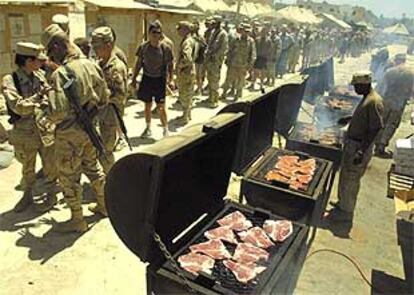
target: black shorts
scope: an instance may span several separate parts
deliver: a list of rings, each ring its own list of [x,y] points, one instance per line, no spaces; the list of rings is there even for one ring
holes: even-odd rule
[[[150,102],[154,99],[157,104],[161,104],[165,103],[166,93],[166,77],[149,77],[144,74],[143,76],[137,92],[137,98],[145,103]]]
[[[254,69],[261,70],[262,70],[266,69],[267,65],[267,58],[262,56],[258,56],[256,60],[254,65]]]

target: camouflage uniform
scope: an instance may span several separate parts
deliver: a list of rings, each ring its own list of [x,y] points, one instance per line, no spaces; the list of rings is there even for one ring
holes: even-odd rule
[[[109,104],[99,112],[99,129],[105,149],[106,157],[101,157],[100,161],[104,169],[107,174],[115,162],[114,153],[119,133],[119,122],[115,111],[115,107],[121,116],[123,115],[125,106],[127,91],[127,69],[125,63],[116,55],[116,51],[113,49],[111,56],[104,65],[101,61],[100,66],[102,70],[107,84],[110,91]],[[108,42],[113,42],[113,38],[108,27],[101,27],[92,32],[92,42],[93,46],[98,46],[103,43]]]
[[[178,90],[179,90],[179,100],[183,108],[183,114],[182,119],[187,123],[191,118],[191,114],[192,100],[194,92],[195,70],[195,66],[193,58],[194,46],[195,46],[194,41],[190,34],[184,37],[180,45],[178,57],[176,65]],[[180,22],[178,26],[183,26],[187,27],[190,32],[191,24],[187,22]]]
[[[6,100],[8,108],[20,117],[14,124],[9,136],[9,142],[14,146],[16,159],[22,164],[22,179],[21,183],[25,191],[30,194],[34,186],[36,179],[35,169],[36,163],[36,157],[39,152],[41,158],[44,174],[46,178],[46,188],[49,194],[54,195],[53,187],[56,183],[57,175],[55,157],[55,148],[53,144],[53,129],[52,132],[52,141],[46,146],[44,145],[38,125],[39,122],[36,117],[42,106],[47,105],[47,100],[46,96],[41,96],[39,93],[43,87],[49,87],[45,77],[41,71],[35,71],[30,77],[22,68],[18,68],[15,73],[19,82],[20,92],[18,91],[13,79],[12,75],[7,75],[3,78],[2,87],[2,92]],[[18,43],[18,48],[20,44],[29,44],[27,43]]]
[[[383,110],[382,98],[373,89],[367,96],[362,100],[355,111],[349,126],[345,139],[345,144],[343,150],[341,169],[339,179],[338,199],[339,199],[338,207],[341,211],[346,213],[352,221],[352,219],[360,187],[360,183],[369,162],[372,157],[373,141],[383,126],[382,118]],[[353,84],[366,82],[363,78],[368,77],[371,79],[369,74],[360,74],[355,76]],[[354,162],[359,152],[362,153],[360,162]]]
[[[279,37],[280,36],[275,35],[271,40],[271,45],[269,57],[267,64],[267,78],[273,86],[276,75],[276,70],[277,62],[279,58],[281,50],[281,41]]]
[[[97,64],[73,51],[67,54],[61,65],[51,76],[54,89],[54,95],[50,95],[50,119],[57,124],[56,133],[56,154],[59,179],[62,187],[65,200],[71,211],[71,220],[59,224],[58,230],[63,232],[72,231],[82,232],[87,230],[87,225],[83,217],[81,202],[82,202],[82,186],[80,181],[83,172],[89,179],[97,197],[97,211],[105,215],[106,211],[104,200],[104,193],[105,175],[98,161],[97,151],[89,137],[79,123],[74,109],[62,87],[73,74],[76,78],[75,82],[76,91],[80,104],[84,110],[91,111],[96,108],[103,108],[108,102],[109,91],[102,72]],[[58,36],[63,38],[60,30],[52,25],[45,29],[42,38],[43,44],[48,47],[52,39]]]
[[[205,64],[207,73],[207,78],[209,85],[209,101],[213,107],[216,107],[218,102],[219,96],[219,92],[218,92],[220,85],[221,70],[225,55],[228,49],[228,40],[226,31],[220,27],[218,27],[212,31],[212,34],[208,41]]]
[[[228,59],[229,61],[229,66],[232,70],[231,75],[228,74],[229,82],[223,88],[223,96],[228,92],[228,87],[234,83],[236,90],[235,99],[242,97],[242,93],[246,78],[247,72],[253,65],[255,61],[256,57],[256,49],[254,40],[250,36],[246,35],[244,36],[240,35],[236,37],[236,38],[229,49]]]
[[[407,101],[412,97],[414,86],[414,73],[407,65],[399,65],[388,70],[385,74],[380,91],[384,101],[384,129],[377,138],[376,143],[377,149],[383,149],[388,146],[389,142],[394,135],[401,122]]]

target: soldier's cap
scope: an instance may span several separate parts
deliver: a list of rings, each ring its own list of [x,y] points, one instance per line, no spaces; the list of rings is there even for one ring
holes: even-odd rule
[[[404,62],[407,60],[407,55],[403,53],[399,53],[401,54],[396,54],[395,57],[395,61],[399,61]]]
[[[151,32],[157,32],[162,33],[162,25],[160,21],[158,20],[154,20],[156,21],[151,22],[149,25],[148,31]]]
[[[372,82],[372,77],[371,72],[367,71],[360,71],[362,72],[358,72],[353,75],[351,83],[352,85],[363,84],[371,84]]]
[[[209,24],[213,22],[213,18],[214,17],[210,16],[206,18],[204,23],[207,24]]]
[[[248,23],[242,23],[241,26],[242,24],[242,29],[246,32],[250,33],[252,30],[252,28],[250,24]]]
[[[113,33],[110,27],[104,26],[96,28],[92,33],[91,36],[91,42],[92,46],[97,47],[101,46],[107,43],[111,43],[114,42],[114,38]]]
[[[42,45],[48,48],[48,47],[53,39],[53,38],[58,37],[67,37],[67,35],[57,24],[53,24],[51,25],[50,25],[46,28],[44,30],[41,37],[41,41]]]
[[[69,24],[69,19],[66,15],[62,14],[55,14],[52,18],[52,23],[55,24],[59,25],[64,31],[67,31]]]
[[[18,42],[16,45],[16,54],[20,55],[33,57],[40,60],[47,60],[47,56],[44,53],[44,47],[41,45],[36,44],[28,42]]]
[[[214,15],[213,18],[213,22],[216,23],[221,23],[223,21],[223,17],[220,15]]]
[[[90,44],[87,38],[83,37],[79,37],[79,38],[74,39],[74,43],[78,46],[90,46]]]
[[[185,28],[191,31],[193,28],[193,24],[187,21],[179,21],[176,26],[176,29],[179,30],[181,28]]]

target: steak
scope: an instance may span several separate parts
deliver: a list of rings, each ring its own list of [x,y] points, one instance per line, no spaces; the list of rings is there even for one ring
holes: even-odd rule
[[[178,258],[178,261],[181,267],[191,273],[195,275],[197,275],[201,272],[203,272],[210,273],[212,268],[214,267],[215,260],[214,259],[202,254],[194,253],[190,252],[189,254],[183,255]]]
[[[264,271],[267,267],[259,266],[253,263],[249,264],[244,264],[235,262],[231,260],[226,260],[222,263],[229,269],[230,269],[235,276],[238,281],[242,283],[247,283],[253,279],[259,274]]]
[[[239,244],[234,233],[229,227],[225,226],[222,226],[208,231],[204,233],[204,236],[211,240],[218,239],[231,243],[235,244]]]
[[[332,109],[345,110],[351,110],[353,106],[352,103],[346,100],[342,99],[335,98],[331,98],[326,101],[326,105],[330,108]]]
[[[247,243],[239,243],[237,247],[233,256],[233,260],[234,260],[241,263],[254,263],[262,259],[262,260],[267,261],[269,257],[269,253],[267,251]]]
[[[263,229],[259,227],[255,227],[243,232],[241,232],[238,234],[241,239],[246,243],[248,243],[261,248],[266,249],[272,246],[274,246],[274,243],[268,237]]]
[[[287,178],[284,176],[280,174],[278,170],[271,170],[266,174],[265,179],[268,181],[275,181],[284,183],[288,183],[289,182],[289,178]]]
[[[218,259],[217,260],[229,258],[231,257],[231,255],[226,248],[222,241],[218,239],[214,239],[216,240],[210,240],[206,242],[197,244],[190,246],[190,251],[194,253],[199,253],[207,255],[214,259]]]
[[[270,236],[273,241],[278,242],[282,242],[286,240],[293,232],[293,226],[291,221],[285,220],[273,221],[275,220],[266,220],[263,226],[264,231]]]
[[[252,227],[253,226],[251,222],[239,211],[234,211],[233,213],[229,214],[222,218],[217,221],[221,226],[226,226],[231,229],[237,231],[241,231],[246,230]]]

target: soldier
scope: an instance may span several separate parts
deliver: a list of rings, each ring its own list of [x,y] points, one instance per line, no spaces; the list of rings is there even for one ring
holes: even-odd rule
[[[267,70],[267,65],[270,55],[271,55],[272,43],[268,36],[269,30],[266,24],[261,28],[260,35],[256,40],[256,44],[257,56],[254,66],[254,74],[252,79],[252,83],[250,87],[252,89],[254,89],[256,78],[258,77],[260,81],[260,89],[262,89],[264,85],[264,80],[266,76]]]
[[[179,93],[179,99],[183,108],[183,114],[179,119],[186,125],[191,119],[191,114],[192,102],[194,87],[195,70],[195,66],[193,58],[194,46],[194,41],[191,36],[192,28],[192,24],[186,21],[182,21],[178,23],[177,28],[178,33],[182,38],[180,46],[176,65],[177,81]]]
[[[229,49],[231,53],[228,57],[232,69],[233,74],[228,78],[230,78],[228,86],[234,83],[236,90],[235,97],[235,101],[242,97],[242,92],[245,85],[246,77],[248,71],[253,65],[256,59],[256,55],[255,42],[249,35],[251,33],[251,29],[250,24],[246,23],[242,25],[240,31],[241,35],[236,38]],[[228,88],[224,88],[222,97],[224,100],[227,92]]]
[[[205,38],[199,32],[199,25],[198,21],[194,21],[193,24],[193,29],[192,36],[194,40],[195,46],[195,52],[194,57],[196,76],[196,80],[197,88],[196,93],[200,95],[202,94],[202,90],[205,77],[205,70],[203,64],[204,64],[205,56],[205,52],[207,45]]]
[[[132,78],[132,87],[135,88],[137,83],[136,79],[141,69],[143,69],[143,76],[137,94],[138,98],[145,103],[145,115],[146,127],[141,136],[143,138],[148,138],[152,136],[151,127],[151,109],[154,98],[160,115],[161,122],[163,127],[163,135],[168,136],[168,122],[165,108],[166,88],[168,85],[172,85],[173,69],[173,53],[171,47],[161,41],[162,31],[162,27],[160,22],[154,22],[149,25],[148,34],[149,40],[143,43],[138,47],[136,55],[137,57]]]
[[[108,27],[111,29],[114,41],[114,46],[113,51],[116,56],[124,63],[127,68],[128,68],[128,60],[126,55],[124,51],[116,45],[117,36],[115,31],[112,27]]]
[[[339,181],[338,196],[338,203],[334,204],[335,207],[329,213],[326,217],[333,221],[337,221],[352,222],[361,180],[365,172],[372,155],[373,146],[375,138],[383,127],[382,114],[383,116],[383,108],[382,99],[378,93],[371,87],[372,80],[370,72],[362,72],[354,75],[351,84],[353,84],[357,94],[363,95],[363,99],[356,109],[352,117],[341,118],[338,123],[343,124],[350,123],[345,137]]]
[[[41,212],[47,211],[56,204],[57,200],[54,188],[57,178],[53,142],[53,126],[50,126],[50,130],[45,130],[51,135],[52,141],[47,143],[43,140],[42,136],[44,135],[39,124],[44,108],[48,107],[47,95],[51,89],[40,69],[43,61],[47,59],[42,46],[26,42],[18,42],[16,48],[15,64],[17,65],[17,70],[11,74],[4,77],[2,84],[2,92],[6,100],[7,109],[10,116],[9,122],[14,126],[10,133],[9,142],[14,146],[16,159],[22,164],[22,179],[21,183],[24,189],[24,193],[22,199],[18,202],[14,208],[14,212],[23,212],[30,204],[34,203],[33,194],[33,188],[35,184],[36,178],[35,170],[37,153],[39,153],[41,157],[47,192],[46,199],[35,204],[35,209]]]
[[[90,58],[91,45],[90,44],[88,40],[88,39],[81,37],[80,38],[76,38],[74,41],[75,45],[77,45],[85,56],[85,57]]]
[[[215,16],[213,23],[213,29],[211,37],[208,40],[206,55],[206,59],[205,63],[207,72],[207,78],[209,85],[209,97],[208,101],[211,108],[215,108],[218,106],[219,92],[218,93],[221,73],[221,70],[226,53],[228,49],[228,39],[227,34],[225,30],[221,28],[221,24],[222,20],[221,16]]]
[[[97,202],[89,207],[92,212],[107,216],[104,198],[104,192],[105,174],[98,162],[97,148],[101,148],[94,129],[87,126],[94,126],[91,122],[93,115],[107,104],[109,92],[103,74],[97,64],[78,53],[74,44],[70,42],[67,35],[57,25],[50,25],[43,31],[42,42],[46,48],[49,56],[62,65],[52,75],[52,86],[54,90],[54,95],[50,95],[50,110],[49,119],[57,124],[56,133],[56,155],[59,178],[65,200],[71,212],[71,218],[67,221],[56,224],[56,230],[62,232],[83,232],[87,230],[88,226],[83,216],[81,203],[82,195],[82,186],[80,182],[82,172],[88,177],[96,194]]]
[[[384,158],[392,158],[392,151],[386,151],[386,147],[388,146],[391,139],[394,135],[401,122],[402,117],[404,113],[405,107],[409,99],[413,96],[414,84],[414,72],[406,64],[406,54],[397,54],[395,58],[396,66],[390,69],[385,73],[384,78],[379,88],[379,92],[383,98],[384,102],[384,129],[376,139],[375,155]]]
[[[269,57],[267,65],[267,80],[265,84],[267,85],[274,86],[276,76],[276,72],[277,62],[279,58],[281,50],[281,42],[279,37],[276,31],[274,30],[273,29],[270,39],[271,43],[270,44],[269,52]]]
[[[69,19],[66,15],[62,14],[54,14],[52,18],[52,24],[56,24],[57,25],[69,36],[70,31],[69,28]]]
[[[99,112],[99,129],[105,149],[105,157],[101,157],[100,160],[106,174],[109,172],[115,161],[114,153],[120,128],[120,124],[119,119],[122,115],[125,107],[127,90],[127,68],[123,61],[116,56],[114,50],[114,39],[112,31],[109,27],[99,27],[92,32],[92,39],[91,43],[96,54],[99,59],[99,64],[103,72],[105,79],[110,91],[109,104]]]
[[[313,42],[312,33],[311,29],[308,28],[305,33],[305,34],[303,42],[303,46],[302,50],[303,50],[302,69],[303,70],[310,67],[310,58],[312,43]]]
[[[294,41],[292,37],[289,33],[288,29],[286,25],[283,25],[281,30],[281,34],[280,38],[281,40],[281,52],[280,57],[278,63],[277,76],[281,78],[284,76],[287,70],[288,55],[289,51],[293,45]]]
[[[234,91],[235,73],[236,69],[234,68],[232,60],[235,53],[234,51],[235,49],[234,45],[236,41],[237,40],[238,40],[242,30],[242,24],[239,24],[236,29],[236,32],[232,35],[231,39],[229,35],[228,49],[226,57],[225,63],[227,67],[226,75],[226,79],[222,87],[223,89],[222,95],[220,98],[221,100],[225,100],[228,93],[228,90],[231,89],[232,94],[229,95],[234,95]]]

